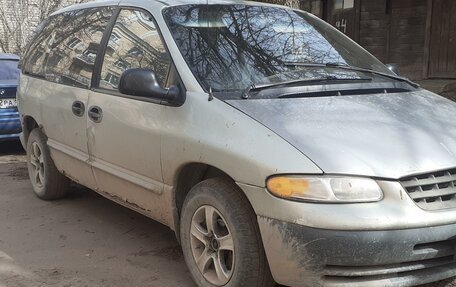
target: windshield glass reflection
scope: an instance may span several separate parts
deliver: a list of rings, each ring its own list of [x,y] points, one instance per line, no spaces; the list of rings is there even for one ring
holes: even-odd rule
[[[245,89],[249,85],[274,83],[300,79],[323,78],[330,76],[351,78],[362,77],[363,73],[324,67],[303,67],[299,65],[304,63],[319,64],[334,64],[355,66],[390,74],[392,73],[380,62],[340,32],[313,16],[290,9],[264,6],[240,5],[186,5],[167,8],[164,12],[165,19],[182,54],[195,76],[205,89],[211,88],[220,91]]]

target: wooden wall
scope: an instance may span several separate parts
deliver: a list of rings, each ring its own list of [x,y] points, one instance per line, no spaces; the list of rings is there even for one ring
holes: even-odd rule
[[[375,56],[385,63],[393,63],[398,64],[401,74],[412,79],[417,80],[421,79],[427,75],[426,47],[426,25],[428,17],[428,0],[354,0],[359,2],[360,7],[359,22],[359,43]],[[301,8],[307,8],[314,0],[300,0],[305,4],[301,4]],[[322,19],[327,20],[329,16],[325,15]],[[331,6],[326,8],[330,10]],[[331,2],[326,0],[327,3]]]
[[[361,0],[360,29],[360,44],[377,57],[384,63],[393,63],[398,64],[401,74],[415,80],[422,79],[427,69],[425,59],[426,25],[428,0]]]
[[[381,61],[385,63],[388,62],[388,44],[389,22],[389,17],[386,13],[387,7],[385,0],[361,0],[360,27],[360,31],[359,44],[362,46],[374,55]]]
[[[432,28],[429,37],[429,77],[436,78],[449,78],[456,79],[456,0],[433,0],[432,11],[427,15],[432,14],[432,21],[427,22]]]
[[[390,43],[387,62],[396,63],[399,65],[402,74],[412,79],[418,80],[423,78],[424,70],[427,70],[425,58],[425,44],[426,32],[427,10],[428,0],[391,0],[392,4],[392,9],[390,25],[390,35],[389,39]]]

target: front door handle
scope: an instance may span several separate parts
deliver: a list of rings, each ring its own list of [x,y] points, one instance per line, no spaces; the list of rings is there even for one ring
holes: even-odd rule
[[[79,117],[82,117],[84,115],[85,109],[85,104],[80,101],[75,101],[72,105],[72,110],[73,114]]]
[[[100,123],[102,120],[103,116],[103,112],[101,108],[97,106],[94,106],[90,107],[88,112],[88,116],[92,121],[96,123]]]

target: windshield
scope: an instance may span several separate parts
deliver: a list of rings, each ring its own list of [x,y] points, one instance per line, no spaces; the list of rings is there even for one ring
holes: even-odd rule
[[[171,7],[164,10],[164,17],[179,48],[188,65],[197,79],[207,92],[210,86],[214,91],[240,90],[252,85],[277,83],[300,79],[324,78],[330,76],[353,78],[365,76],[363,73],[339,69],[320,67],[305,67],[299,64],[316,64],[323,65],[330,64],[354,66],[389,74],[393,74],[382,63],[350,39],[328,24],[309,14],[285,8],[237,4],[235,5],[187,5]]]
[[[0,60],[0,81],[3,81],[18,80],[19,78],[18,60]]]

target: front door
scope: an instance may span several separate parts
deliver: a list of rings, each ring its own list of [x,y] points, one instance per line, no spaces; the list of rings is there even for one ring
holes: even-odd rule
[[[109,39],[101,68],[99,88],[90,94],[88,108],[88,145],[98,190],[104,195],[133,207],[137,207],[159,221],[169,224],[169,219],[160,211],[165,204],[161,204],[163,189],[160,148],[161,134],[166,127],[162,121],[164,109],[160,102],[147,99],[131,97],[121,94],[118,89],[120,77],[125,70],[136,68],[142,68],[155,71],[158,80],[164,87],[171,61],[154,22],[150,15],[142,11],[130,9],[124,9],[120,12]]]
[[[429,76],[433,78],[456,78],[456,1],[452,0],[434,0],[433,2],[431,34],[430,49]]]

